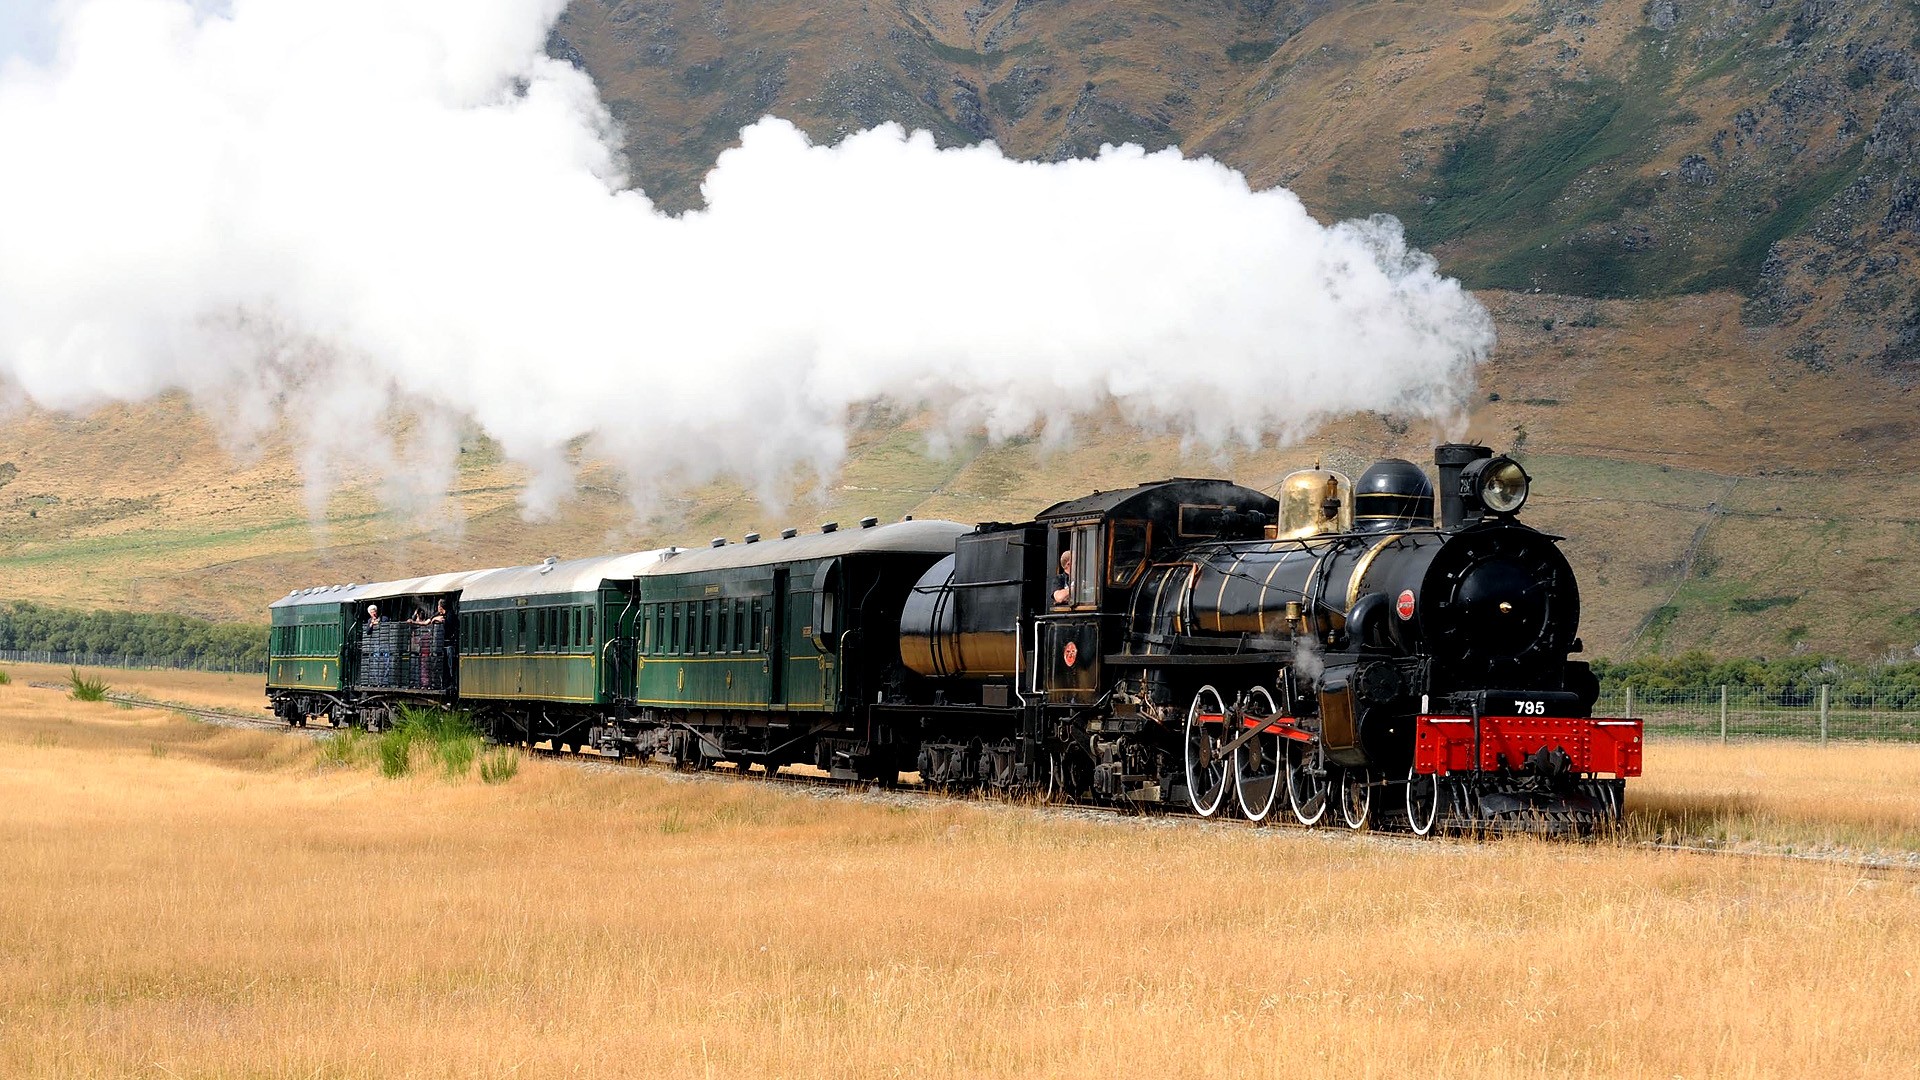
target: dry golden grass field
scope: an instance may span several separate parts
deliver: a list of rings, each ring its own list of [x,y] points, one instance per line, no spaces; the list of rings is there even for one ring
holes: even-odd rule
[[[503,786],[326,766],[301,736],[209,727],[166,712],[77,703],[15,669],[0,700],[0,1076],[359,1077],[786,1076],[1779,1077],[1920,1076],[1920,875],[1793,860],[1704,857],[1620,843],[1436,842],[1054,813],[1010,805],[823,797],[773,787],[529,762]],[[1654,744],[1635,829],[1687,826],[1780,842],[1915,851],[1920,747]],[[150,696],[226,705],[245,695],[221,681],[147,676]]]

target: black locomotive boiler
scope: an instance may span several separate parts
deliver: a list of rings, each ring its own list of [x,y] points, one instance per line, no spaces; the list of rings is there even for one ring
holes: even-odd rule
[[[348,588],[299,590],[278,603],[269,692],[280,715],[378,723],[413,690],[369,683],[359,609],[386,595],[456,612],[421,702],[471,708],[496,738],[704,767],[814,767],[847,777],[1042,794],[1052,797],[1363,826],[1402,826],[1424,835],[1446,824],[1584,828],[1619,816],[1624,779],[1640,773],[1640,724],[1590,715],[1598,687],[1579,653],[1577,583],[1554,538],[1518,521],[1531,482],[1520,464],[1480,446],[1444,445],[1436,451],[1438,486],[1409,461],[1378,461],[1355,480],[1318,468],[1288,475],[1276,497],[1223,480],[1173,479],[1063,502],[1021,523],[876,522],[735,544]]]

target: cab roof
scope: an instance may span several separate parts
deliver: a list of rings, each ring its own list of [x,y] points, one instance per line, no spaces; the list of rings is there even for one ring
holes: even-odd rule
[[[1272,515],[1277,509],[1277,500],[1266,494],[1223,479],[1175,477],[1056,503],[1038,514],[1035,519],[1043,523],[1113,517],[1144,516],[1150,509],[1170,503],[1200,503],[1261,511]]]

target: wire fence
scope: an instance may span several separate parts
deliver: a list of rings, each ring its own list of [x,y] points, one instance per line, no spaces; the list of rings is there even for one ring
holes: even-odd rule
[[[216,659],[200,657],[154,657],[96,653],[38,650],[0,650],[0,663],[25,663],[129,669],[164,669],[249,674],[265,674],[265,663]]]
[[[1642,719],[1649,733],[1726,739],[1770,737],[1815,740],[1920,740],[1920,709],[1905,696],[1896,699],[1869,692],[1841,693],[1826,685],[1804,692],[1780,692],[1748,687],[1699,687],[1670,689],[1622,688],[1603,691],[1594,714]]]

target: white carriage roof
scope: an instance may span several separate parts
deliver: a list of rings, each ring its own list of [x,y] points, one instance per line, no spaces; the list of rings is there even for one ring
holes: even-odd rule
[[[859,552],[951,553],[956,538],[973,530],[970,526],[943,520],[920,520],[868,527],[851,526],[837,531],[695,549],[670,548],[575,560],[457,572],[377,583],[322,586],[295,591],[271,603],[272,609],[320,604],[373,603],[396,597],[458,594],[462,602],[528,596],[572,594],[597,590],[606,582],[660,574],[674,574],[827,558]]]
[[[322,586],[294,591],[269,605],[275,608],[321,604],[374,603],[394,597],[457,594],[462,601],[520,596],[564,594],[597,590],[605,580],[628,579],[663,556],[660,550],[520,566],[455,572],[377,583]]]
[[[854,526],[837,529],[831,533],[816,532],[783,539],[776,537],[749,544],[737,542],[718,547],[680,549],[645,570],[640,576],[655,576],[818,559],[860,552],[952,553],[956,538],[972,531],[972,527],[949,521],[929,519],[866,527]]]
[[[442,595],[460,592],[473,582],[502,571],[494,569],[453,572],[385,582],[322,586],[297,590],[275,601],[270,608],[360,602],[374,603],[387,598],[414,595]]]
[[[606,582],[632,579],[663,558],[666,548],[613,556],[563,561],[500,569],[486,573],[462,590],[460,599],[464,602],[527,596],[568,594],[596,591]]]

